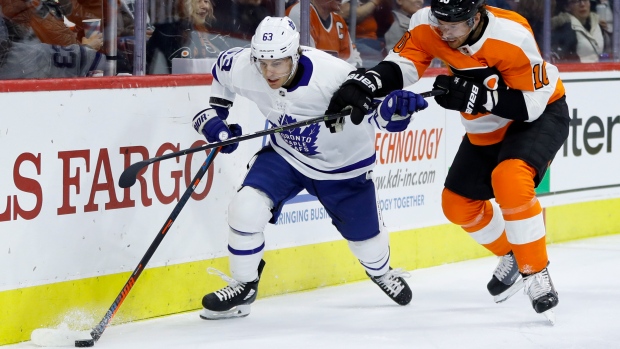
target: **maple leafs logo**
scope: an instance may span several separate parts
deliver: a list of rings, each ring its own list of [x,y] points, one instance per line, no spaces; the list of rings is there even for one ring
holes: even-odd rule
[[[283,140],[297,151],[305,155],[318,155],[316,141],[320,128],[320,124],[312,124],[303,128],[297,128],[281,132],[280,135]],[[285,114],[280,117],[279,121],[280,125],[286,125],[296,122],[298,121],[289,115]]]

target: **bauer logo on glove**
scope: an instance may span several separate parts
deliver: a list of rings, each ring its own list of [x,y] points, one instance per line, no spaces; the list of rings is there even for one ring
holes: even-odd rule
[[[488,112],[484,105],[487,101],[487,89],[484,85],[465,79],[456,76],[438,75],[432,88],[446,90],[446,94],[435,96],[436,102],[441,106],[447,109],[459,111],[473,115]]]
[[[478,99],[479,88],[475,85],[471,85],[471,93],[469,97],[469,99],[467,103],[465,113],[472,114],[474,113],[474,108]]]
[[[352,107],[351,120],[354,125],[359,125],[364,119],[371,107],[372,99],[376,90],[381,89],[382,85],[379,75],[373,71],[366,72],[363,67],[357,70],[350,72],[346,80],[332,97],[326,112],[326,114],[333,114],[341,111],[348,106]]]

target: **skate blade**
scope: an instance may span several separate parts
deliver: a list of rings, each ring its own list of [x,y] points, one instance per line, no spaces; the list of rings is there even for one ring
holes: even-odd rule
[[[549,322],[552,326],[555,325],[556,320],[554,311],[550,309],[542,313],[541,313]]]
[[[503,302],[507,300],[519,291],[524,287],[524,283],[522,278],[519,278],[512,286],[502,293],[498,295],[494,296],[494,299],[495,303],[499,303]]]
[[[249,315],[250,311],[250,305],[240,305],[230,309],[230,310],[218,312],[219,311],[212,311],[204,308],[200,314],[200,318],[207,320],[216,320],[233,318],[244,317]]]

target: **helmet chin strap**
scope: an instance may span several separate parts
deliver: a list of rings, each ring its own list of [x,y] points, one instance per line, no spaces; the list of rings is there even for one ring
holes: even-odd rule
[[[480,36],[481,36],[482,30],[486,24],[484,23],[486,17],[484,17],[479,20],[477,25],[473,24],[467,39],[466,39],[464,44],[468,43],[469,42],[473,42],[477,41]]]

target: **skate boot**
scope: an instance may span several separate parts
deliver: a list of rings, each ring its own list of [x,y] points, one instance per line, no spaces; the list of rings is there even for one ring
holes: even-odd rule
[[[375,277],[367,274],[372,281],[376,284],[394,301],[398,304],[403,306],[409,304],[412,298],[412,292],[408,285],[403,278],[407,278],[411,275],[400,268],[394,270],[390,267],[389,271],[384,275]]]
[[[202,300],[202,304],[204,308],[200,315],[201,319],[212,320],[249,316],[251,304],[256,300],[258,289],[258,285],[262,271],[265,265],[265,261],[261,260],[258,267],[258,278],[251,282],[240,282],[213,268],[208,269],[209,273],[219,275],[222,279],[228,283],[228,286],[209,294],[205,295]]]
[[[532,303],[534,310],[538,313],[543,314],[552,325],[555,324],[555,316],[552,309],[559,303],[558,294],[555,289],[548,272],[547,267],[541,271],[537,273],[529,275],[524,275],[524,279],[525,287],[524,291],[529,297]]]
[[[497,303],[503,302],[519,291],[523,286],[523,280],[518,278],[520,277],[519,269],[512,251],[507,254],[500,257],[500,261],[494,271],[492,278],[487,285],[487,288],[490,294],[494,297],[494,301]]]

